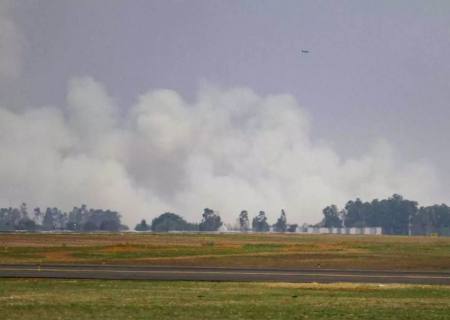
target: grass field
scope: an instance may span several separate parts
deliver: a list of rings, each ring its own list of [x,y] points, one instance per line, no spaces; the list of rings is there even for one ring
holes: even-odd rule
[[[408,270],[450,270],[450,238],[425,237],[377,236],[353,236],[274,234],[140,234],[132,233],[112,234],[31,234],[0,234],[0,263],[6,264],[15,263],[95,263],[128,264],[212,266],[259,267],[310,267]]]
[[[44,319],[48,320],[57,319],[199,319],[327,319],[449,319],[450,311],[450,287],[428,286],[369,285],[341,284],[322,285],[316,284],[246,283],[174,282],[63,280],[18,280],[0,280],[0,319]]]

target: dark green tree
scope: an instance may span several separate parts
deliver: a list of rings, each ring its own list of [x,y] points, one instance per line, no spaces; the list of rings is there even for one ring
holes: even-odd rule
[[[249,222],[248,213],[246,210],[242,210],[239,216],[240,231],[245,232],[249,230],[250,229]]]
[[[258,232],[268,232],[270,229],[268,222],[267,224],[267,219],[266,215],[264,211],[260,211],[258,215],[254,217],[252,223],[252,227],[253,231]]]
[[[16,227],[16,230],[33,231],[37,230],[37,226],[35,222],[27,217],[21,219]]]
[[[387,234],[392,234],[407,235],[409,232],[410,222],[418,212],[417,202],[404,199],[401,195],[395,194],[391,197],[377,202],[378,206],[371,205],[377,217],[376,223],[383,228],[383,232]]]
[[[421,207],[416,215],[412,218],[411,225],[413,234],[422,235],[429,235],[433,233],[444,235],[450,235],[450,207],[444,204],[439,205],[434,205],[426,207]]]
[[[56,211],[51,208],[47,208],[45,213],[44,216],[42,224],[43,229],[48,231],[52,230],[56,230],[57,227],[56,222]]]
[[[375,199],[371,202],[363,202],[358,198],[354,201],[348,201],[342,214],[340,213],[337,215],[342,217],[342,224],[346,227],[382,227],[383,233],[390,234],[399,234],[408,235],[411,224],[418,212],[417,202],[405,199],[400,195],[394,194],[391,198],[381,200]],[[329,215],[331,220],[337,222],[336,213],[334,209],[330,208],[325,212]]]
[[[116,232],[121,230],[121,217],[119,213],[115,211],[110,210],[94,209],[90,209],[82,218],[82,229],[88,231],[105,231]]]
[[[86,205],[82,205],[81,208],[75,207],[69,212],[68,218],[67,229],[70,230],[76,231],[80,231],[82,227],[83,221],[87,216],[88,211]]]
[[[325,208],[324,208],[322,212],[324,217],[320,225],[326,228],[330,228],[335,227],[337,228],[342,227],[342,220],[341,220],[339,211],[336,205],[332,205]]]
[[[368,226],[368,220],[371,214],[371,207],[370,203],[366,202],[362,202],[358,197],[355,201],[348,201],[345,207],[345,227],[364,227]]]
[[[151,230],[155,232],[181,231],[197,231],[197,226],[186,221],[180,216],[174,213],[167,212],[162,214],[156,218],[152,220]]]
[[[199,230],[202,231],[217,231],[222,225],[223,224],[219,215],[216,214],[212,209],[206,208],[205,208],[203,213],[202,216],[202,220],[199,226]]]
[[[136,225],[134,230],[137,231],[146,231],[150,230],[150,226],[148,226],[145,219],[142,219],[140,223]]]
[[[281,214],[274,226],[274,231],[277,232],[286,232],[287,228],[287,220],[286,215],[284,210],[281,210]]]

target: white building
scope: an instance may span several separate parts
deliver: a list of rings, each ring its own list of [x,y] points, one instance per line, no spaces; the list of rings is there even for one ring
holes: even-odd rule
[[[358,228],[354,227],[350,228],[338,228],[334,227],[332,228],[316,227],[310,226],[306,227],[302,226],[297,228],[296,233],[317,234],[339,234],[362,235],[382,235],[382,227],[372,227]]]

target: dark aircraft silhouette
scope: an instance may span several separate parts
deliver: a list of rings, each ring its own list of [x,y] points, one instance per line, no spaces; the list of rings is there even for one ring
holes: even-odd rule
[[[309,53],[309,50],[301,50],[302,55],[303,54],[305,54]]]

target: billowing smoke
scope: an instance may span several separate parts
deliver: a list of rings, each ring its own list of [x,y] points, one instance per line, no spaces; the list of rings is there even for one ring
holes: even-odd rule
[[[248,210],[251,216],[262,210],[266,211],[271,222],[285,208],[290,222],[317,222],[321,216],[321,209],[332,202],[342,206],[348,199],[359,197],[366,199],[388,196],[396,192],[424,203],[439,200],[439,186],[433,166],[420,162],[401,163],[397,159],[394,148],[384,141],[368,148],[367,154],[353,159],[343,158],[325,143],[313,143],[310,134],[310,119],[291,95],[275,95],[261,96],[245,88],[228,89],[202,88],[194,102],[188,103],[173,90],[154,90],[141,95],[133,106],[119,108],[103,86],[89,77],[70,80],[66,105],[59,107],[37,107],[16,111],[0,106],[0,206],[17,205],[24,200],[31,206],[56,206],[67,209],[85,202],[90,207],[118,209],[123,215],[125,222],[132,225],[142,218],[149,219],[165,211],[177,212],[192,221],[199,221],[202,208],[209,207],[219,211],[225,221],[234,222],[242,208]]]

